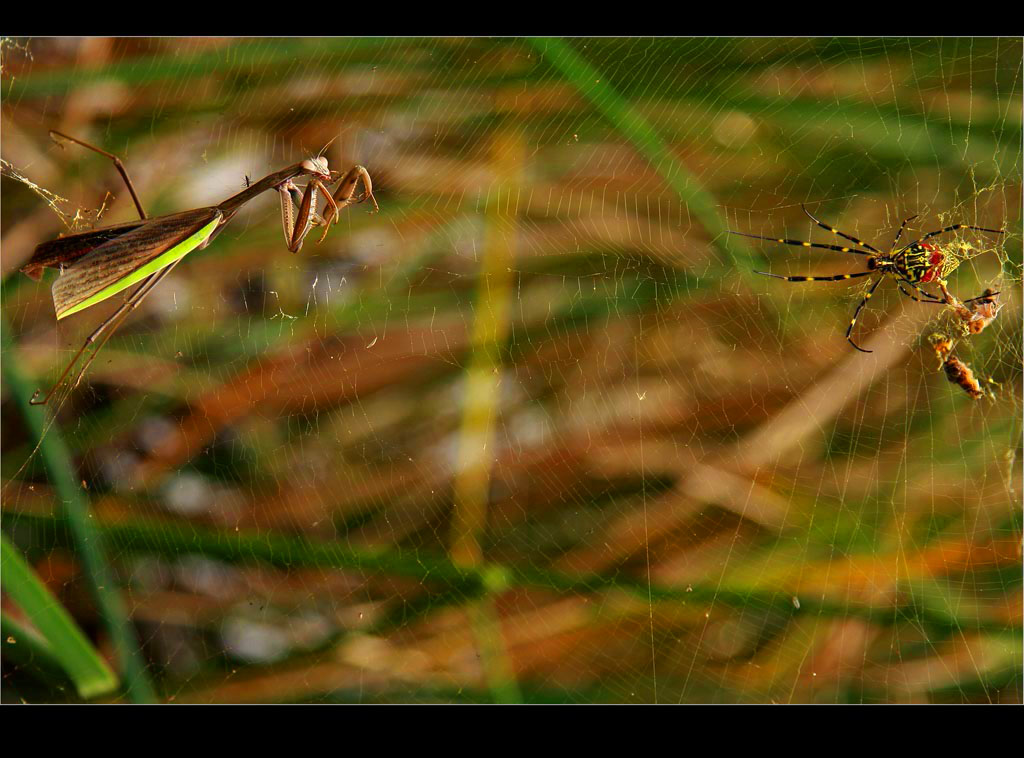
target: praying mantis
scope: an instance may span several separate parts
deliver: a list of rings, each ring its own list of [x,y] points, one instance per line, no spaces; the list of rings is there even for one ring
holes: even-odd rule
[[[30,400],[31,405],[45,405],[70,376],[74,367],[88,350],[89,354],[70,388],[78,385],[92,361],[123,321],[189,252],[207,247],[243,205],[269,189],[280,193],[281,220],[287,249],[296,254],[314,225],[325,227],[318,243],[324,240],[332,222],[337,223],[342,208],[369,200],[379,212],[368,171],[358,164],[344,173],[331,171],[326,158],[321,154],[287,167],[254,182],[247,181],[246,188],[217,205],[149,218],[122,161],[116,155],[52,129],[49,136],[69,141],[110,158],[125,183],[139,215],[140,219],[60,237],[37,246],[30,260],[19,270],[37,281],[45,268],[55,268],[61,272],[51,288],[58,322],[138,284],[121,306],[89,335],[48,393],[41,400],[37,389]],[[322,193],[325,201],[324,215],[317,213],[318,193]],[[294,181],[308,176],[304,191]],[[356,198],[356,187],[362,180],[363,194]],[[333,194],[327,188],[337,181],[338,185]]]

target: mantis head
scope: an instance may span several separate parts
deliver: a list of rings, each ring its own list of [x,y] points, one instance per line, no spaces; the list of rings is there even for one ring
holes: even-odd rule
[[[329,182],[331,179],[331,174],[326,157],[318,156],[318,157],[307,159],[302,161],[301,166],[304,173],[314,176],[322,181]]]

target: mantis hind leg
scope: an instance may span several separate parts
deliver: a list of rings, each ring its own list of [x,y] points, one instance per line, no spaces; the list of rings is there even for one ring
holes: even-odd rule
[[[105,156],[111,160],[123,179],[133,200],[141,219],[148,218],[125,167],[119,157],[81,140],[75,138],[56,130],[50,130],[49,135],[59,144],[57,137],[74,143]]]
[[[115,312],[100,324],[86,339],[78,351],[67,365],[58,379],[43,398],[39,399],[40,390],[37,390],[29,400],[30,405],[46,405],[51,398],[65,383],[75,366],[88,350],[89,355],[79,370],[71,386],[72,391],[78,385],[92,362],[120,324],[175,267],[182,259],[178,259],[163,269],[153,274],[144,281]],[[105,331],[106,335],[102,341],[93,346]]]

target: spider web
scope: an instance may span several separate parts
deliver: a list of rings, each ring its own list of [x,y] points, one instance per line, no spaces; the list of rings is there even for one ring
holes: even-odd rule
[[[1021,701],[1021,41],[1017,39],[307,40],[27,40],[4,50],[3,160],[34,184],[114,224],[134,218],[131,200],[108,160],[46,139],[54,127],[120,155],[150,216],[218,203],[264,175],[325,149],[332,168],[368,167],[382,212],[352,206],[318,247],[316,229],[297,256],[285,251],[272,192],[247,205],[207,250],[189,255],[107,345],[46,434],[69,448],[64,464],[40,450],[18,391],[50,382],[104,314],[100,305],[56,326],[48,288],[16,272],[38,243],[64,231],[57,214],[21,183],[3,179],[4,363],[3,528],[126,680],[122,696],[180,702],[1017,702]],[[885,280],[857,322],[858,354],[842,336],[873,277],[834,283],[787,283],[752,274],[819,275],[864,271],[864,258],[731,236],[726,230],[836,244],[799,206],[885,252],[904,218],[914,215],[904,240],[957,223],[1007,230],[1002,236],[964,230],[940,237],[950,291],[962,301],[996,289],[1002,309],[982,333],[966,336],[954,308],[912,302]],[[125,666],[69,522],[69,498],[83,501],[141,652],[138,672]],[[12,643],[4,647],[3,700],[62,701],[74,692]],[[955,353],[985,385],[981,400],[945,378],[928,336],[956,337]],[[72,471],[75,496],[61,489],[57,470]],[[4,617],[21,618],[5,596]]]

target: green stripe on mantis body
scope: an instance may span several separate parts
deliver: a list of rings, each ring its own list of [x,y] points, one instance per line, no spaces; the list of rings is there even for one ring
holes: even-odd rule
[[[57,315],[58,320],[74,314],[105,300],[173,263],[207,242],[223,219],[223,215],[219,212],[213,220],[192,235],[118,281],[100,291],[78,304]]]

